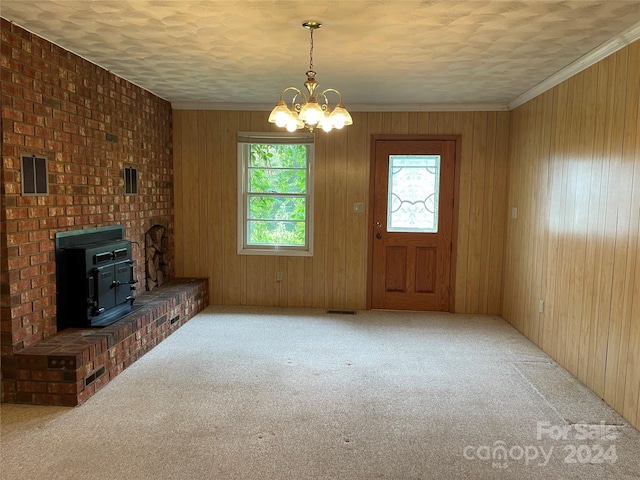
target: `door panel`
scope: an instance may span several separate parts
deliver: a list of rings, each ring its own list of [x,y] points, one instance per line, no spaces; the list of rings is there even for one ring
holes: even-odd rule
[[[451,302],[451,264],[454,202],[455,153],[456,140],[376,140],[374,144],[373,163],[373,217],[371,303],[373,308],[449,311]]]
[[[394,292],[406,292],[406,282],[407,276],[406,272],[407,264],[407,248],[400,246],[392,246],[387,248],[386,254],[386,285],[385,287],[387,291]]]
[[[421,267],[416,270],[416,292],[421,293],[436,293],[436,279],[434,273],[437,267],[437,249],[430,247],[416,247],[416,265]]]

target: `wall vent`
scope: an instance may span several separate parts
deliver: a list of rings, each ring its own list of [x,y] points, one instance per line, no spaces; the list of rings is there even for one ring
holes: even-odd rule
[[[138,176],[137,169],[133,167],[124,167],[125,195],[134,195],[138,194]]]
[[[94,381],[105,373],[105,367],[103,366],[98,369],[92,374],[85,378],[85,386],[87,386],[94,382]]]
[[[22,195],[49,195],[47,160],[45,157],[38,157],[35,155],[25,155],[21,157],[21,177]]]
[[[357,313],[353,310],[328,310],[327,313],[330,314],[339,314],[354,315]]]

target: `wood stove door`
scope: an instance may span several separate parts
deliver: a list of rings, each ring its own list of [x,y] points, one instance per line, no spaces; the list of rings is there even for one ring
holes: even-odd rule
[[[97,295],[98,305],[96,306],[95,313],[99,314],[115,306],[116,304],[116,296],[114,292],[115,280],[116,282],[115,274],[116,270],[114,264],[96,268],[97,272],[96,279]]]
[[[116,263],[114,267],[115,269],[115,304],[118,305],[125,303],[131,298],[131,293],[132,271],[130,259],[125,261]]]

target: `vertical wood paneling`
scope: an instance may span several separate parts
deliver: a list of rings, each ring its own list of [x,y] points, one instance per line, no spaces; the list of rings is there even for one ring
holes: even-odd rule
[[[346,239],[348,227],[348,214],[351,210],[347,202],[347,186],[348,182],[347,173],[348,156],[347,137],[347,130],[343,129],[332,133],[334,144],[333,205],[333,210],[331,216],[333,227],[333,264],[332,268],[333,276],[333,297],[332,305],[336,308],[346,308],[346,275],[348,267]]]
[[[284,284],[287,289],[287,296],[283,304],[284,305],[295,307],[300,307],[304,306],[305,264],[305,259],[302,257],[292,257],[284,258],[280,259],[286,261],[286,275]],[[295,279],[298,281],[290,281],[290,279]]]
[[[546,92],[537,99],[536,114],[534,125],[541,125],[540,132],[536,138],[539,149],[535,150],[535,158],[541,160],[530,162],[540,170],[538,174],[531,177],[537,179],[537,183],[532,188],[539,191],[539,201],[535,205],[537,212],[537,218],[536,239],[538,258],[549,258],[550,248],[550,231],[547,227],[547,220],[550,214],[551,206],[550,198],[551,184],[550,147],[554,124],[552,113],[555,100],[555,91]],[[535,323],[535,332],[534,337],[539,345],[549,344],[551,340],[552,322],[544,322],[544,313],[548,308],[543,306],[543,313],[536,309],[534,303],[533,307],[527,306],[527,313],[532,312],[533,323]],[[548,262],[538,262],[541,267],[539,275],[535,277],[533,288],[534,292],[534,302],[539,299],[545,298],[544,291],[546,284],[546,277],[548,273]]]
[[[578,203],[584,205],[585,211],[581,219],[587,232],[594,230],[597,226],[597,217],[600,199],[598,187],[598,182],[600,181],[598,169],[600,163],[594,159],[595,151],[594,141],[595,137],[597,88],[598,68],[585,70],[583,98],[584,106],[584,114],[582,118],[580,132],[580,144],[582,148],[581,156],[589,160],[591,167],[584,180],[580,185],[580,199]],[[578,370],[576,376],[586,378],[588,374],[589,360],[589,351],[593,334],[591,327],[592,314],[591,309],[591,300],[593,296],[595,279],[594,271],[595,265],[594,261],[596,244],[594,235],[585,235],[584,268],[583,278],[586,280],[583,286],[584,290],[582,296],[577,300],[581,303],[580,308],[581,314],[578,319],[580,323],[579,335],[578,358]]]
[[[468,311],[480,312],[480,290],[482,247],[483,217],[484,205],[483,201],[485,188],[486,173],[488,116],[487,112],[475,112],[474,117],[474,125],[471,164],[471,185],[470,198],[476,201],[471,201],[468,220],[469,230],[467,241],[468,254],[467,263],[467,294],[466,305]]]
[[[328,193],[327,188],[330,172],[327,166],[327,151],[326,146],[327,142],[317,142],[315,146],[314,191],[314,242],[312,263],[312,270],[313,274],[312,283],[313,292],[312,299],[312,307],[321,308],[328,306],[326,284],[327,244],[326,238],[330,222],[326,209]]]
[[[223,213],[222,203],[224,178],[220,173],[222,169],[222,146],[221,137],[222,133],[219,128],[214,127],[220,123],[221,112],[207,111],[207,130],[209,134],[205,137],[207,141],[207,153],[205,160],[203,175],[207,178],[205,193],[207,197],[207,209],[205,221],[207,235],[205,244],[209,254],[207,264],[202,266],[206,269],[202,275],[208,277],[211,283],[219,285],[223,282],[224,264],[223,247],[224,241],[222,225]],[[210,302],[217,304],[222,303],[222,289],[210,289]]]
[[[469,312],[470,310],[467,305],[467,288],[469,276],[467,272],[467,261],[469,256],[468,239],[470,234],[469,225],[470,211],[473,200],[471,194],[471,162],[473,139],[473,114],[461,113],[457,117],[455,134],[461,134],[461,154],[462,158],[457,160],[460,171],[458,209],[459,216],[457,250],[456,269],[455,312]],[[433,114],[426,117],[430,120],[424,122],[429,131],[435,130],[436,120]]]
[[[179,212],[174,219],[174,265],[176,276],[181,277],[185,276],[184,261],[184,242],[185,234],[183,226],[184,212],[184,207],[182,193],[184,192],[182,167],[184,163],[182,155],[183,149],[183,145],[182,130],[184,123],[182,115],[185,112],[173,110],[173,169],[174,175],[173,179],[174,185],[174,211]]]
[[[497,116],[496,112],[489,112],[487,115],[486,144],[486,161],[485,159],[483,194],[482,231],[480,249],[481,252],[490,252],[486,255],[482,255],[480,261],[480,271],[482,272],[479,276],[478,310],[488,312],[490,279],[492,267],[491,262],[491,247],[493,219],[493,196],[497,174],[495,173],[496,155],[496,130]]]
[[[640,426],[640,320],[640,267],[640,127],[640,80],[629,85],[628,91],[629,95],[628,104],[629,108],[635,109],[635,129],[632,114],[628,117],[626,129],[630,136],[635,135],[635,149],[629,149],[631,140],[625,140],[625,156],[630,162],[633,154],[633,178],[632,211],[633,219],[630,225],[636,225],[635,238],[635,254],[632,246],[630,249],[629,262],[635,262],[635,269],[630,268],[633,278],[633,287],[627,296],[625,317],[628,313],[630,321],[628,350],[627,355],[623,405],[622,413],[633,425]],[[629,63],[630,69],[629,78],[640,78],[639,63],[636,59],[640,59],[640,42],[636,42],[630,47]]]
[[[182,169],[183,207],[184,211],[191,212],[200,212],[199,192],[198,191],[200,164],[202,160],[202,156],[198,149],[199,144],[198,139],[198,111],[195,115],[191,115],[185,118],[185,122],[182,126],[182,154],[184,159],[193,159],[192,169]],[[200,223],[182,221],[184,237],[182,241],[183,245],[183,251],[182,260],[185,272],[190,272],[195,276],[200,274],[199,262],[198,239],[200,227]]]
[[[571,79],[570,90],[572,92],[570,110],[573,114],[571,118],[568,139],[575,144],[567,147],[566,152],[574,151],[573,155],[569,153],[564,160],[567,166],[567,194],[564,202],[568,205],[566,221],[571,231],[571,236],[568,243],[570,263],[567,269],[569,299],[565,304],[573,306],[568,309],[565,351],[566,367],[572,374],[577,375],[577,370],[582,307],[581,297],[584,286],[584,254],[585,248],[582,214],[589,205],[579,195],[581,183],[585,180],[590,169],[581,165],[590,165],[590,159],[586,157],[581,140],[581,123],[585,115],[583,100],[584,75],[580,74]]]
[[[633,299],[631,311],[631,318],[636,320],[631,322],[629,341],[629,349],[628,358],[632,360],[628,363],[625,381],[625,391],[624,404],[622,414],[633,424],[637,426],[640,425],[640,322],[636,319],[640,318],[640,301],[636,300],[640,297],[640,259],[640,241],[636,245],[636,258],[634,288],[631,294]],[[637,164],[640,162],[640,142],[637,143],[636,158],[636,169],[635,178],[636,182],[640,182],[640,169]],[[637,236],[640,237],[640,222],[638,222],[638,227]]]
[[[517,219],[508,218],[504,262],[502,315],[528,336],[633,424],[640,428],[640,321],[639,256],[640,216],[640,42],[636,42],[511,112],[508,202],[519,209]],[[545,301],[544,313],[537,313],[539,299]]]
[[[611,307],[609,313],[609,324],[604,385],[604,400],[615,407],[617,406],[616,393],[617,389],[616,382],[618,374],[619,356],[622,343],[622,323],[620,304],[624,295],[624,282],[629,229],[627,207],[630,197],[630,186],[628,180],[628,171],[623,162],[624,125],[626,105],[626,92],[628,81],[627,73],[628,49],[624,49],[613,55],[616,60],[615,89],[617,93],[614,97],[614,121],[611,138],[611,148],[610,152],[611,164],[614,174],[611,178],[614,182],[610,188],[612,203],[612,214],[616,220],[610,231],[612,242],[611,250],[613,254],[612,259]]]
[[[349,308],[362,309],[366,308],[366,298],[361,293],[366,291],[367,281],[367,257],[363,255],[362,249],[367,243],[368,229],[366,208],[369,204],[368,185],[360,181],[363,174],[368,178],[370,165],[369,158],[369,144],[367,114],[354,114],[354,124],[346,132],[348,136],[347,169],[348,186],[346,207],[348,222],[348,228],[346,242],[346,257],[349,261],[350,267],[345,271],[346,281],[346,294],[345,303]],[[354,211],[355,202],[362,203],[365,209],[361,214]],[[417,128],[417,123],[415,115],[409,124]]]
[[[222,162],[221,175],[224,179],[222,197],[223,216],[220,220],[223,231],[223,283],[217,287],[223,290],[223,303],[230,304],[244,304],[246,296],[246,273],[242,268],[246,261],[246,256],[237,256],[237,219],[235,213],[237,209],[237,157],[236,134],[240,131],[239,112],[223,112],[220,128],[222,128],[222,150],[221,154]],[[185,212],[185,214],[193,215],[192,221],[206,221],[202,212]],[[207,131],[200,131],[200,135],[208,135]],[[185,164],[185,170],[189,170],[189,165]]]
[[[604,397],[605,388],[607,357],[607,345],[609,340],[611,293],[613,278],[613,241],[617,211],[615,196],[615,179],[616,173],[615,160],[612,156],[612,145],[614,145],[615,131],[619,127],[615,112],[619,111],[616,100],[619,95],[619,83],[616,79],[617,75],[617,55],[609,57],[610,61],[605,60],[608,89],[607,93],[608,97],[607,112],[604,118],[604,143],[602,153],[602,159],[605,165],[606,175],[603,179],[606,186],[602,207],[603,217],[602,237],[601,268],[597,298],[597,337],[595,353],[596,358],[593,382],[595,391],[599,396]]]
[[[638,257],[633,253],[637,251],[638,238],[635,234],[635,227],[640,221],[640,197],[638,193],[639,184],[635,182],[634,171],[640,168],[635,162],[637,139],[640,135],[639,128],[638,110],[640,83],[640,68],[637,62],[629,61],[632,54],[638,52],[636,44],[636,49],[630,49],[629,53],[623,51],[627,69],[626,76],[629,80],[626,86],[626,96],[623,138],[620,170],[623,177],[620,182],[621,196],[616,243],[617,268],[621,272],[618,285],[614,283],[614,289],[621,287],[616,298],[617,308],[612,311],[612,315],[620,315],[621,320],[618,331],[620,342],[617,371],[615,377],[612,382],[615,395],[613,402],[614,407],[620,411],[624,409],[626,374],[628,366],[627,360],[630,351],[629,340],[631,325],[631,318],[630,314],[633,301],[632,295],[635,278],[635,264]]]
[[[593,287],[590,293],[591,297],[586,299],[586,311],[589,322],[589,330],[591,337],[589,341],[588,350],[584,354],[587,358],[587,368],[584,378],[587,386],[598,393],[595,386],[596,368],[605,360],[598,357],[599,326],[603,323],[600,319],[598,306],[601,298],[600,290],[603,279],[602,271],[603,267],[604,234],[605,216],[606,212],[605,208],[608,186],[608,164],[604,160],[605,140],[609,110],[608,106],[613,95],[609,90],[609,77],[611,57],[602,61],[597,67],[596,94],[596,103],[593,154],[592,158],[594,163],[591,189],[594,208],[595,223],[590,225],[589,231],[594,233],[588,237],[593,245],[593,255],[588,258],[593,258]]]
[[[336,162],[335,141],[335,136],[329,136],[324,139],[325,149],[325,157],[324,159],[326,170],[325,182],[323,187],[327,193],[325,197],[325,209],[316,208],[316,214],[322,215],[326,217],[325,232],[317,232],[316,238],[325,250],[325,275],[324,279],[325,287],[325,297],[324,304],[331,308],[333,307],[338,308],[335,304],[334,291],[334,281],[335,279],[333,270],[335,253],[332,248],[332,242],[327,241],[327,237],[333,239],[335,234],[335,223],[333,220],[335,201],[334,203],[335,187],[335,166]]]
[[[210,277],[210,297],[215,304],[306,306],[321,308],[359,309],[367,307],[369,215],[352,211],[355,202],[363,203],[367,210],[369,201],[370,139],[372,134],[459,134],[462,139],[461,159],[457,159],[461,180],[459,207],[455,311],[471,313],[499,313],[502,290],[502,245],[504,240],[506,187],[505,171],[509,113],[465,112],[385,112],[355,113],[353,126],[328,134],[319,131],[316,136],[314,171],[315,178],[314,239],[314,255],[310,258],[255,256],[238,256],[237,251],[237,158],[236,135],[238,131],[270,131],[265,112],[202,111],[174,111],[176,189],[177,257],[180,275],[201,275]],[[283,272],[283,281],[276,282],[276,272]]]
[[[197,210],[205,213],[206,217],[210,217],[209,207],[210,203],[208,196],[209,184],[207,180],[207,162],[210,155],[208,149],[214,146],[208,144],[207,137],[197,135],[196,140],[197,141],[198,163],[197,176],[195,180],[194,189],[196,194]],[[195,267],[198,276],[206,276],[206,266],[210,261],[210,252],[208,248],[208,223],[203,223],[197,226],[197,231],[194,231],[194,235],[193,241],[197,246],[198,255],[196,259],[197,263]],[[198,130],[208,130],[208,112],[204,111],[198,111],[197,117]]]
[[[488,284],[485,289],[487,301],[486,313],[497,315],[501,313],[503,258],[504,236],[498,233],[506,231],[507,202],[507,187],[508,153],[509,144],[508,137],[499,133],[508,130],[510,116],[508,112],[498,112],[496,119],[495,138],[494,142],[495,148],[495,164],[492,178],[493,184],[491,196],[492,213],[490,227],[488,264],[487,269],[489,273]]]

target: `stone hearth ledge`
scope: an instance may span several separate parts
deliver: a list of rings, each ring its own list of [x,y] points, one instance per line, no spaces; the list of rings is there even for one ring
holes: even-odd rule
[[[208,305],[208,280],[197,278],[174,279],[174,280],[149,292],[140,292],[134,303],[136,309],[109,326],[98,328],[66,329],[15,354],[17,383],[16,399],[17,403],[44,405],[79,406],[121,372]]]

